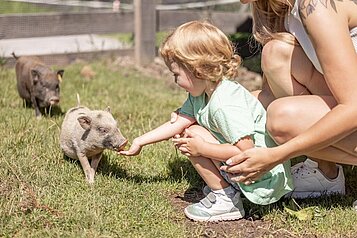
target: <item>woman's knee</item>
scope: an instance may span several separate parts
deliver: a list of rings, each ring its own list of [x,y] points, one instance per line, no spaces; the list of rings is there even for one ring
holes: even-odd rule
[[[267,110],[267,122],[266,126],[269,133],[277,144],[282,144],[288,141],[297,135],[296,126],[295,122],[299,116],[298,109],[291,105],[290,103],[286,102],[282,99],[277,99],[270,104]]]
[[[291,57],[294,47],[294,46],[288,43],[284,42],[280,40],[272,40],[267,43],[263,46],[262,53],[261,66],[264,73],[269,76],[273,76],[278,73],[282,71],[280,70],[285,67],[291,67]]]

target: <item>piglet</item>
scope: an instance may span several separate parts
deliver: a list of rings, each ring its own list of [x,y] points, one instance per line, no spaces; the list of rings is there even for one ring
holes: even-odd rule
[[[85,175],[87,182],[91,184],[94,183],[94,177],[104,149],[109,149],[121,152],[127,143],[127,139],[124,138],[119,129],[116,121],[110,112],[109,106],[106,110],[91,110],[86,107],[78,106],[70,109],[66,114],[62,126],[60,134],[60,146],[65,155],[73,159],[79,159]],[[88,163],[90,159],[92,163]]]
[[[60,98],[60,82],[62,79],[65,70],[59,70],[55,72],[42,62],[38,57],[27,56],[17,57],[13,52],[13,56],[16,60],[16,64],[15,68],[16,70],[17,86],[18,92],[20,97],[26,101],[26,105],[33,106],[35,110],[35,114],[37,118],[41,118],[41,113],[40,108],[47,108],[51,106],[58,105]]]

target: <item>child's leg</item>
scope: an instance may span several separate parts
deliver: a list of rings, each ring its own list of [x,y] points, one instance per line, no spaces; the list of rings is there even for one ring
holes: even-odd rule
[[[235,220],[242,218],[245,213],[240,196],[240,192],[238,192],[224,179],[219,170],[220,162],[212,159],[199,156],[201,157],[188,157],[193,165],[202,178],[211,189],[212,192],[208,193],[200,202],[189,205],[184,211],[187,217],[196,221],[212,221]],[[214,143],[219,143],[205,128],[197,125],[190,126],[191,131],[199,135],[209,142]]]
[[[192,164],[201,177],[211,189],[216,190],[223,189],[229,186],[230,186],[224,179],[217,168],[213,161],[213,160],[203,157],[189,157],[190,160]]]
[[[213,190],[218,190],[226,188],[230,186],[225,180],[220,173],[219,168],[221,166],[221,162],[209,158],[203,157],[189,157],[192,164],[201,177],[209,187]],[[198,125],[194,125],[190,127],[191,131],[201,136],[206,141],[212,143],[218,143],[218,142],[209,131],[202,127]]]
[[[240,193],[235,190],[223,177],[220,172],[220,162],[213,159],[199,156],[197,157],[189,157],[192,164],[201,177],[211,189],[212,192],[208,193],[200,202],[190,205],[185,208],[185,213],[188,218],[197,221],[213,221],[236,220],[242,218],[245,214],[242,201],[240,197]],[[218,143],[218,142],[209,131],[202,127],[197,125],[194,125],[189,128],[194,133],[199,135],[207,141],[211,143]]]

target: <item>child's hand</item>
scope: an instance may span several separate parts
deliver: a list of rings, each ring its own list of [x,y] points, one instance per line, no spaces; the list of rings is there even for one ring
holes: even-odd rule
[[[204,144],[205,142],[203,138],[197,134],[196,134],[192,132],[188,129],[186,129],[183,136],[180,136],[176,135],[172,140],[174,144],[181,152],[183,154],[187,156],[199,156],[201,155],[200,150]]]
[[[138,141],[137,139],[134,139],[131,146],[129,150],[125,151],[120,151],[119,153],[122,155],[130,156],[134,156],[139,154],[142,148],[142,147]]]

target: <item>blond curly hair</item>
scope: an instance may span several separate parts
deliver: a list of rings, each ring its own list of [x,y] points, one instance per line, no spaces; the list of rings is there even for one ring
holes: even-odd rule
[[[213,25],[206,21],[191,21],[181,25],[172,32],[163,42],[159,50],[160,53],[168,67],[171,68],[171,64],[174,62],[182,66],[190,72],[197,78],[215,82],[225,77],[232,79],[236,77],[238,73],[238,69],[242,60],[238,55],[234,54],[234,49],[231,42],[223,32]]]

